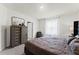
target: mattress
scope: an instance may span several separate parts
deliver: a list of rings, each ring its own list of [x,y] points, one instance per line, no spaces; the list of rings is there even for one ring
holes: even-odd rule
[[[54,37],[50,38],[48,37],[44,38],[46,37],[42,37],[40,38],[36,38],[29,40],[25,43],[25,53],[28,54],[26,53],[30,52],[35,55],[68,55],[72,54],[70,49],[68,45],[67,46],[67,42],[65,38],[58,38]]]

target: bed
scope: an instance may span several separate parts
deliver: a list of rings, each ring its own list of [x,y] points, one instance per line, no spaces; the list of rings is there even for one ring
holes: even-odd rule
[[[67,44],[67,42],[65,38],[49,37],[42,37],[40,38],[36,38],[29,40],[25,43],[25,51],[24,49],[25,54],[30,55],[71,55],[72,54],[71,50]]]

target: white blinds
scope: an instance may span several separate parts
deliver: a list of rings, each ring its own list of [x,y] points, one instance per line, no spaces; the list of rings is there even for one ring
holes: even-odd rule
[[[44,22],[46,22],[45,25],[45,35],[49,35],[50,36],[54,35],[58,35],[58,19],[49,19],[51,20],[48,19]]]

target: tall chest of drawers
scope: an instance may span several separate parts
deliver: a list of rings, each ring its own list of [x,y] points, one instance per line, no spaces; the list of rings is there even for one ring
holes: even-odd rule
[[[14,47],[17,46],[23,43],[26,42],[27,39],[27,35],[24,35],[24,34],[27,34],[27,27],[24,26],[20,26],[20,25],[13,25],[10,27],[10,47]],[[25,38],[23,39],[23,37]],[[24,29],[23,28],[24,28]],[[24,31],[25,30],[25,31]],[[25,41],[24,41],[25,40]]]

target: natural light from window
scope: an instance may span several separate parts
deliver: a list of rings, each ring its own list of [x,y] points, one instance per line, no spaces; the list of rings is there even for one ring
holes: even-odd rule
[[[59,19],[47,19],[45,25],[45,34],[49,36],[58,35],[58,29],[57,31],[58,25],[58,21],[57,20]]]

